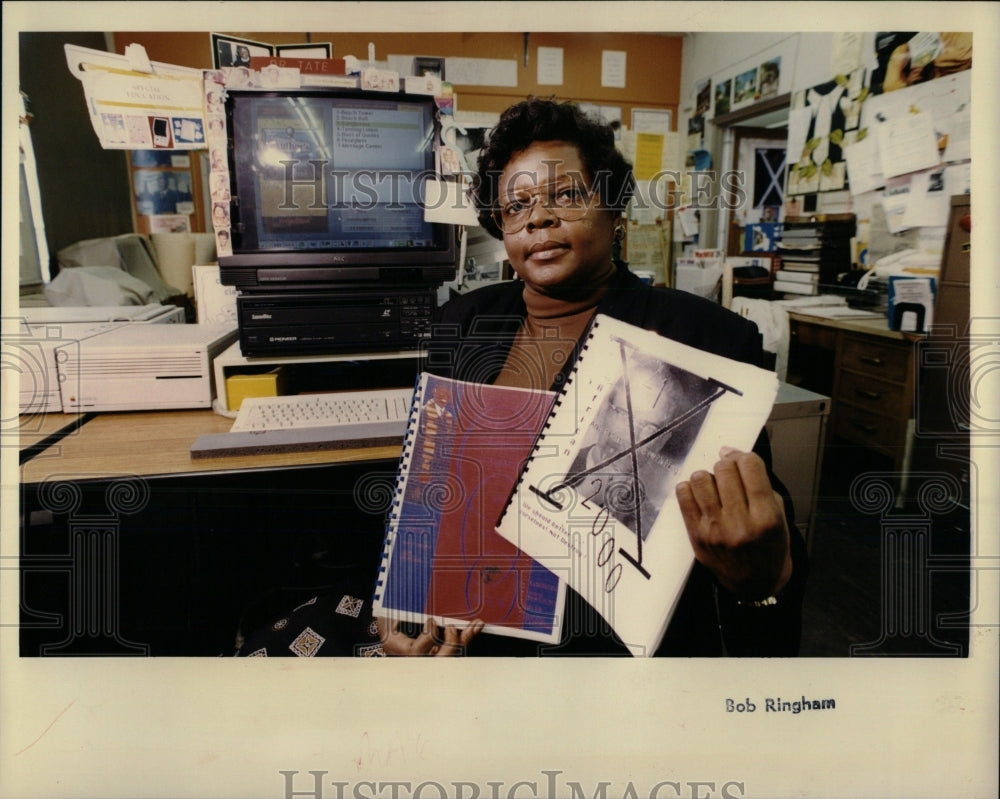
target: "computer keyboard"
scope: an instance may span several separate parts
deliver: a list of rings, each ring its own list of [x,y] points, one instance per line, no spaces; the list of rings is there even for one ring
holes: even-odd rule
[[[343,392],[244,399],[230,432],[199,436],[190,449],[191,458],[199,458],[322,450],[366,446],[388,445],[401,442],[406,428],[413,394],[413,389],[382,389],[373,391]]]
[[[382,422],[401,422],[404,427],[409,413],[413,390],[409,388],[367,391],[244,398],[230,432],[334,426],[348,426],[365,423]]]

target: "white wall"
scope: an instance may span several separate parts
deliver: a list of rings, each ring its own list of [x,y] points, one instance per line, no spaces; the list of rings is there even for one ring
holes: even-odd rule
[[[731,76],[737,73],[741,66],[752,67],[777,50],[782,54],[780,93],[797,91],[831,80],[834,76],[832,61],[834,42],[834,33],[788,33],[697,32],[686,35],[682,54],[680,123],[684,126],[678,128],[683,134],[687,128],[687,121],[694,109],[697,83],[720,75]],[[874,32],[861,33],[864,66],[874,65]]]

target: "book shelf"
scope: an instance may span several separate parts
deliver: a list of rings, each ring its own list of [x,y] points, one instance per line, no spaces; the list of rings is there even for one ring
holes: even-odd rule
[[[852,265],[851,250],[851,239],[855,236],[856,223],[855,214],[821,214],[804,217],[789,217],[785,219],[779,251],[782,269],[816,275],[818,284],[835,284],[839,274],[850,270]]]

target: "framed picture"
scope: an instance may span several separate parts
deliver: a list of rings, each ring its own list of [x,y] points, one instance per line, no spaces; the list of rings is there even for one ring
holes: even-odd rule
[[[269,44],[231,37],[221,34],[211,33],[211,38],[214,68],[239,66],[250,67],[250,57],[259,56],[265,57],[274,55],[274,47]]]
[[[189,170],[161,169],[143,169],[132,171],[132,179],[137,213],[143,216],[167,214],[193,214],[194,208],[191,174]]]
[[[718,117],[729,113],[731,109],[732,83],[732,78],[724,80],[717,81],[715,91],[715,108],[714,115]]]
[[[331,43],[305,43],[301,44],[284,44],[275,46],[275,55],[279,57],[304,58],[329,59],[333,57],[333,49]]]
[[[757,93],[758,68],[754,67],[739,74],[734,79],[733,106],[737,106],[754,101]]]
[[[415,57],[413,68],[414,75],[420,77],[427,76],[439,78],[441,81],[445,80],[445,59],[440,57]]]
[[[779,55],[762,63],[760,67],[758,87],[758,92],[761,99],[777,95],[780,81],[780,66],[781,60]]]

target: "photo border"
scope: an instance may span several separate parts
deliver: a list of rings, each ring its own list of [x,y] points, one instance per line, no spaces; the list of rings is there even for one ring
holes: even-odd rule
[[[213,68],[218,69],[224,66],[233,66],[230,64],[220,64],[219,44],[223,43],[245,45],[251,48],[251,55],[259,55],[273,56],[275,52],[275,45],[214,32],[210,34]],[[253,53],[252,48],[262,49],[266,51],[265,53]]]
[[[321,59],[329,59],[333,57],[333,47],[331,42],[319,43],[280,44],[274,46],[274,54],[278,57],[314,58]],[[303,54],[309,51],[316,51],[323,53],[320,55]]]
[[[419,77],[427,75],[432,75],[438,78],[442,81],[446,80],[445,70],[446,68],[446,59],[442,57],[436,57],[416,56],[413,62],[413,72],[415,76]]]

